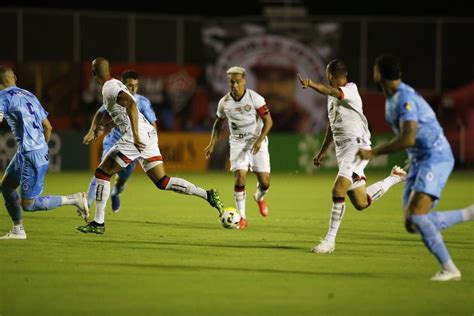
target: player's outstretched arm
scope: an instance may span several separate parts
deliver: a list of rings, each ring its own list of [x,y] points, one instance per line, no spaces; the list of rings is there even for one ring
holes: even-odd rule
[[[300,82],[303,89],[307,88],[311,88],[322,94],[327,96],[329,95],[338,98],[340,98],[341,94],[340,90],[329,85],[320,83],[313,82],[310,78],[303,78],[298,72],[298,77]]]
[[[217,141],[220,135],[224,121],[225,120],[217,117],[213,125],[211,137],[210,141],[208,145],[204,150],[204,152],[206,159],[209,159],[214,149],[215,144]]]

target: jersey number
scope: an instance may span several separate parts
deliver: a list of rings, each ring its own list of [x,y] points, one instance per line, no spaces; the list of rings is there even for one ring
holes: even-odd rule
[[[31,103],[27,102],[26,104],[28,108],[29,113],[34,116],[35,116],[35,114],[33,106]],[[39,126],[35,123],[37,122],[33,122],[33,128],[38,129],[39,129]]]

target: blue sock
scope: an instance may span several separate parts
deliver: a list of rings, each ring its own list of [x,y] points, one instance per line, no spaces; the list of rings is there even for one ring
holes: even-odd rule
[[[43,197],[39,197],[35,198],[33,203],[25,207],[24,208],[25,211],[31,211],[29,212],[51,210],[58,207],[62,205],[62,197],[60,196],[41,196]]]
[[[114,184],[112,190],[111,195],[113,195],[114,196],[119,194],[123,192],[125,188],[125,183],[122,183],[124,184],[117,186],[119,185]]]
[[[422,239],[426,246],[436,257],[441,265],[451,260],[451,258],[440,234],[435,225],[429,218],[428,215],[410,215],[410,221],[416,226],[417,230],[421,233]]]
[[[448,228],[456,224],[460,223],[464,221],[463,212],[460,210],[457,210],[453,211],[448,211],[438,212],[440,211],[432,212],[428,213],[427,216],[436,227],[438,231],[440,231]]]
[[[96,183],[96,179],[94,175],[91,180],[89,185],[88,194],[88,199],[87,204],[88,202],[88,207],[90,208],[93,201],[95,201],[95,197]]]
[[[2,189],[2,194],[4,198],[5,206],[12,220],[13,221],[17,221],[21,220],[22,216],[21,215],[21,211],[20,200],[17,192],[15,189],[3,188]]]

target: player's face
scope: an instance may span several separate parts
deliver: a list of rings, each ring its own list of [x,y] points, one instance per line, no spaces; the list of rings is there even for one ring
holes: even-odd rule
[[[235,98],[240,98],[243,94],[245,92],[246,80],[241,74],[231,74],[229,75],[228,76],[228,82],[230,90],[232,94]]]
[[[137,93],[138,87],[138,81],[137,79],[133,79],[129,78],[130,79],[126,79],[124,83],[130,92],[134,95]]]

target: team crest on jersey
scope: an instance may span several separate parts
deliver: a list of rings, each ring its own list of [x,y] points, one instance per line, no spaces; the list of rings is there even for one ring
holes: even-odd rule
[[[412,110],[412,106],[409,102],[405,104],[405,109],[411,112]]]
[[[248,104],[244,106],[245,111],[249,112],[251,110],[252,106]]]

